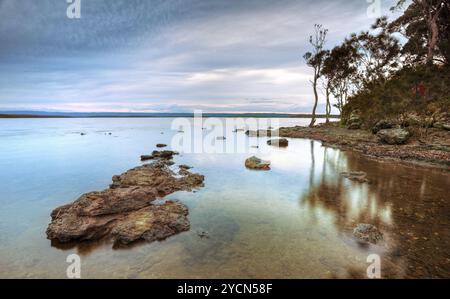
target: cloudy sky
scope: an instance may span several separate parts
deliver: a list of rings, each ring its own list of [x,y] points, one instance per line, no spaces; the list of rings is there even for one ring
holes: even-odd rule
[[[310,112],[312,104],[311,72],[301,57],[309,48],[307,41],[315,23],[320,23],[329,29],[328,47],[334,46],[350,33],[368,29],[374,20],[367,12],[373,0],[317,0],[313,1],[287,0],[81,0],[81,19],[71,19],[66,16],[67,0],[0,0],[0,110],[116,111],[121,112],[192,112],[195,108],[210,112]],[[381,13],[386,13],[394,1],[380,0]],[[318,110],[324,111],[322,103]]]

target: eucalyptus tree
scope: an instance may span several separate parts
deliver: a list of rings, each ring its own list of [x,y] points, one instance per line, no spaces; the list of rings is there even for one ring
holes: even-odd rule
[[[325,44],[328,31],[328,29],[325,29],[321,24],[314,24],[314,34],[309,37],[309,42],[313,48],[311,52],[305,53],[303,57],[305,60],[308,66],[310,66],[314,71],[312,83],[314,95],[314,102],[311,119],[310,127],[314,126],[316,119],[316,111],[318,103],[318,81],[321,76],[323,64],[327,53],[324,49]]]

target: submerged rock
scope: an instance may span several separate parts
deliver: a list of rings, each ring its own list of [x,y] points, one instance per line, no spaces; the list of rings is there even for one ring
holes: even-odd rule
[[[407,130],[399,128],[394,128],[396,129],[386,129],[380,130],[377,134],[378,137],[381,142],[386,143],[392,145],[404,144],[408,139],[410,137],[410,133]]]
[[[341,175],[342,176],[351,180],[363,183],[366,182],[368,182],[367,175],[365,172],[359,171],[355,171],[357,172],[342,172]]]
[[[160,204],[154,204],[155,200],[177,191],[185,190],[190,191],[203,185],[204,176],[186,171],[183,176],[177,177],[168,167],[165,163],[156,162],[152,164],[137,167],[112,178],[113,182],[108,190],[86,193],[72,203],[55,209],[51,214],[52,220],[46,231],[48,239],[63,242],[93,240],[104,238],[109,238],[113,240],[115,245],[127,244],[139,240],[151,241],[164,239],[172,235],[189,229],[189,223],[187,218],[188,210],[182,203],[170,201]]]
[[[355,238],[362,242],[367,243],[377,244],[379,241],[383,240],[383,235],[380,230],[376,227],[370,224],[358,224],[356,228],[354,229],[353,234]]]
[[[178,155],[178,152],[168,150],[158,151],[154,150],[151,155],[142,155],[141,157],[141,161],[144,161],[158,159],[165,159],[169,160],[173,158],[173,155]]]
[[[209,233],[206,231],[198,231],[197,234],[199,237],[203,239],[204,238],[210,239],[209,238]]]
[[[272,139],[267,141],[268,146],[269,145],[283,147],[287,147],[289,143],[289,141],[287,139],[283,138],[281,139]]]
[[[261,170],[270,170],[270,163],[269,161],[265,161],[260,159],[255,156],[252,156],[245,161],[245,166],[250,169]]]

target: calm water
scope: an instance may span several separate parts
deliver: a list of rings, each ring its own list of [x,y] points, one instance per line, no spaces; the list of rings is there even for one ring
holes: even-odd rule
[[[82,244],[75,248],[60,249],[52,247],[45,234],[51,209],[74,200],[85,192],[107,188],[113,176],[140,164],[139,155],[152,152],[156,143],[169,143],[175,132],[171,130],[172,119],[0,119],[0,278],[23,277],[65,277],[67,254],[78,253],[82,258],[82,278],[305,278],[365,277],[368,255],[374,253],[381,255],[382,277],[450,277],[450,207],[448,200],[450,177],[448,172],[405,166],[370,160],[351,153],[323,147],[317,142],[306,140],[291,140],[287,150],[266,146],[263,137],[257,156],[272,161],[272,171],[257,172],[244,169],[244,160],[252,154],[183,154],[175,158],[175,162],[194,166],[193,170],[206,176],[205,187],[194,193],[181,192],[170,195],[169,199],[177,199],[189,206],[191,230],[160,242],[136,245],[129,249],[113,250],[110,244]],[[385,242],[375,246],[359,246],[351,237],[352,229],[360,222],[374,224],[384,232]],[[367,171],[371,184],[355,183],[339,177],[340,171]],[[280,119],[280,125],[303,125],[309,122],[304,119]],[[207,230],[210,238],[200,238],[196,232]],[[258,138],[250,138],[248,146],[258,143]]]

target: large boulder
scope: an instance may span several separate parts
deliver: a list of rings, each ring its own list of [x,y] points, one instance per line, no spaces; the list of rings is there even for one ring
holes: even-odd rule
[[[279,139],[272,139],[267,141],[267,144],[273,146],[283,147],[287,147],[289,143],[289,141],[287,139],[283,138]]]
[[[378,137],[381,142],[392,145],[404,144],[408,139],[410,137],[410,133],[407,130],[399,128],[394,128],[396,129],[386,129],[380,130],[377,134]]]
[[[91,192],[83,195],[74,202],[55,209],[51,214],[52,220],[47,229],[47,238],[62,243],[75,241],[94,240],[105,238],[112,239],[115,245],[125,245],[138,240],[154,241],[163,239],[175,234],[189,229],[189,223],[187,217],[187,208],[182,203],[171,201],[155,204],[155,200],[177,191],[183,190],[188,191],[203,186],[204,176],[186,171],[180,176],[175,174],[165,163],[155,162],[155,163],[137,167],[113,178],[113,182],[109,189],[97,192]]]
[[[381,120],[377,122],[372,129],[372,133],[375,134],[377,134],[380,130],[393,128],[394,127],[393,123],[387,120]]]
[[[270,170],[270,163],[271,162],[262,160],[254,156],[252,156],[245,161],[245,166],[250,169],[259,170]]]
[[[380,230],[376,227],[370,224],[358,224],[356,228],[355,228],[353,232],[353,236],[360,242],[365,243],[369,243],[376,244],[380,241],[383,240],[383,235]]]
[[[362,125],[362,120],[360,114],[361,113],[357,110],[356,110],[352,112],[347,120],[346,125],[347,123],[347,129],[353,130],[360,129]]]

